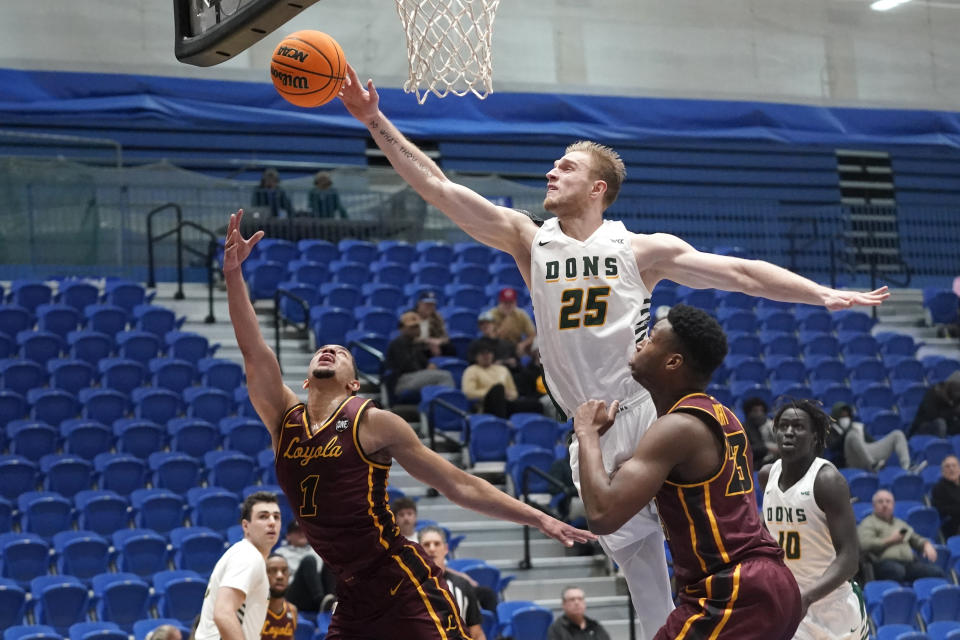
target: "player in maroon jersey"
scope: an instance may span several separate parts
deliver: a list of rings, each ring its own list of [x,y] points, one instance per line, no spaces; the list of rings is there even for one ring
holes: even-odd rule
[[[246,290],[240,266],[263,235],[262,230],[245,240],[238,230],[242,211],[230,217],[223,261],[231,320],[243,358],[251,402],[271,434],[278,480],[295,511],[310,544],[338,576],[338,603],[326,639],[461,640],[468,638],[452,595],[440,579],[442,573],[418,545],[401,536],[389,506],[386,492],[389,470],[394,458],[409,473],[458,504],[490,516],[532,526],[570,547],[575,542],[596,539],[591,533],[576,529],[512,498],[481,479],[469,475],[423,445],[411,427],[396,414],[376,408],[370,400],[355,396],[360,386],[351,352],[339,345],[324,345],[314,354],[302,386],[308,397],[304,404],[284,382],[275,356],[264,340]]]
[[[659,416],[641,440],[633,456],[608,477],[603,468],[598,438],[614,425],[619,404],[590,400],[579,407],[573,424],[580,442],[581,491],[591,531],[598,534],[612,533],[654,497],[673,559],[678,592],[678,605],[655,636],[655,640],[704,638],[776,640],[792,638],[801,618],[800,592],[791,572],[784,564],[782,550],[765,529],[757,510],[748,442],[742,426],[732,411],[704,393],[712,374],[727,353],[726,337],[718,323],[702,310],[676,304],[638,345],[629,362],[633,377],[650,391]]]

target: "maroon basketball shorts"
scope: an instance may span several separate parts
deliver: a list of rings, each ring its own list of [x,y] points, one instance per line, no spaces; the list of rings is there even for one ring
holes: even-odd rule
[[[449,591],[438,567],[429,559],[419,545],[408,543],[371,574],[338,583],[338,602],[326,636],[327,640],[382,640],[386,638],[393,640],[470,640],[454,598]]]
[[[654,640],[691,640],[697,638],[707,638],[747,640],[788,640],[793,637],[801,619],[800,593],[793,575],[780,559],[760,557],[730,567],[684,589],[678,597],[678,605],[656,635]]]

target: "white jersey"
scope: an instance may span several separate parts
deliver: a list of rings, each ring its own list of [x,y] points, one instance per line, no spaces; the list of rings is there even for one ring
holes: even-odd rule
[[[220,640],[220,633],[213,620],[215,596],[221,587],[229,587],[242,591],[246,597],[244,603],[237,612],[242,628],[244,640],[259,640],[265,619],[269,600],[269,586],[264,557],[253,544],[245,538],[230,547],[217,562],[211,574],[203,602],[200,621],[195,636],[196,640]]]
[[[638,341],[646,335],[650,318],[650,292],[642,281],[630,243],[632,235],[620,221],[606,220],[585,242],[576,240],[562,233],[557,217],[545,221],[535,236],[531,248],[530,287],[536,321],[539,347],[548,391],[569,418],[579,405],[590,399],[621,402],[621,411],[649,399],[649,393],[631,377],[628,360]]]
[[[831,462],[817,457],[799,481],[785,490],[780,490],[779,483],[782,469],[780,459],[773,463],[764,492],[762,514],[768,529],[784,550],[786,563],[794,575],[801,591],[809,589],[837,559],[825,514],[815,501],[814,484],[819,471]],[[829,594],[811,605],[794,638],[806,640],[819,640],[823,638],[866,638],[866,619],[859,594],[855,593],[849,581],[843,583]]]

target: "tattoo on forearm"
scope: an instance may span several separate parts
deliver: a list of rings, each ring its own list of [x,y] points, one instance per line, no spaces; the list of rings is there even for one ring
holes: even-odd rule
[[[370,121],[369,126],[373,134],[378,134],[387,144],[398,147],[398,151],[405,159],[414,164],[419,171],[429,176],[433,175],[433,172],[429,166],[424,165],[414,152],[401,144],[401,139],[394,135],[384,128],[381,127],[379,121],[375,119]]]

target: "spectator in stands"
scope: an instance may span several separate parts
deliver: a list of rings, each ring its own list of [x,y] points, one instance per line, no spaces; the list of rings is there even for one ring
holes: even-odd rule
[[[505,418],[517,412],[543,412],[539,399],[519,396],[516,385],[510,372],[505,366],[494,363],[494,345],[484,340],[476,347],[474,363],[465,369],[462,378],[462,389],[467,398],[480,402],[481,412]]]
[[[519,361],[516,355],[516,349],[514,344],[506,340],[501,339],[498,334],[494,316],[492,310],[486,310],[478,316],[478,330],[481,336],[469,344],[468,351],[468,359],[472,362],[475,358],[477,346],[484,341],[494,346],[494,362],[505,366],[513,372],[518,369]]]
[[[145,640],[182,640],[182,633],[175,625],[164,624],[157,627],[149,633],[146,636]]]
[[[298,612],[296,606],[286,599],[290,577],[289,565],[284,557],[276,553],[272,553],[267,559],[266,563],[270,597],[267,610],[267,615],[261,633],[261,640],[294,640],[298,621]]]
[[[385,359],[385,366],[396,377],[395,393],[403,393],[409,391],[417,391],[426,385],[437,385],[451,387],[455,386],[453,378],[449,371],[439,369],[429,361],[430,356],[429,347],[421,338],[421,318],[417,313],[411,311],[401,314],[399,322],[400,335],[389,343]]]
[[[336,218],[347,219],[347,212],[342,204],[338,191],[332,187],[332,180],[327,172],[318,172],[314,178],[314,185],[309,194],[309,208],[311,216],[321,218]]]
[[[773,422],[769,415],[769,407],[763,399],[756,397],[752,397],[744,400],[743,404],[744,418],[743,426],[752,450],[754,468],[758,469],[762,466],[775,460],[778,456],[778,450],[773,430]]]
[[[280,537],[281,513],[276,494],[260,491],[252,494],[244,501],[241,510],[241,521],[244,537],[229,548],[217,562],[211,574],[201,608],[200,621],[195,633],[196,640],[218,640],[222,638],[258,640],[266,617],[269,589],[265,560]],[[243,609],[245,613],[242,618],[238,617],[237,611]]]
[[[873,471],[877,471],[883,467],[891,454],[896,453],[901,468],[917,473],[927,466],[925,460],[911,468],[907,436],[897,428],[875,442],[866,432],[864,424],[860,421],[856,420],[853,407],[842,402],[838,402],[832,407],[831,416],[836,422],[836,426],[841,434],[845,466]]]
[[[531,345],[530,357],[525,359],[516,370],[512,372],[520,397],[537,398],[541,405],[542,413],[549,418],[556,420],[561,420],[561,413],[547,392],[544,380],[544,373],[536,338]]]
[[[329,609],[335,599],[336,587],[336,577],[322,559],[309,544],[299,522],[295,520],[287,525],[286,541],[275,552],[287,561],[289,573],[292,577],[286,592],[286,598],[300,610],[310,612],[320,611]]]
[[[482,615],[480,611],[480,607],[474,587],[463,574],[448,569],[446,565],[446,558],[448,551],[446,535],[440,527],[429,525],[420,529],[420,545],[435,564],[439,567],[451,593],[457,601],[458,609],[469,636],[473,640],[487,640],[482,628]]]
[[[548,631],[547,640],[610,640],[610,636],[604,627],[597,621],[585,615],[586,607],[584,590],[574,586],[568,586],[562,590],[562,602],[563,614],[552,623]]]
[[[960,381],[952,376],[945,381],[932,385],[925,394],[918,409],[911,428],[911,435],[928,434],[943,437],[960,434]]]
[[[941,463],[941,477],[932,488],[931,495],[932,506],[937,510],[941,520],[941,530],[944,537],[948,538],[957,534],[960,529],[960,461],[955,455],[947,455]]]
[[[252,204],[255,210],[268,211],[270,217],[292,216],[293,208],[290,199],[280,185],[279,174],[275,168],[270,167],[264,170],[258,187],[253,191]]]
[[[434,291],[422,291],[419,296],[416,306],[411,310],[418,316],[420,330],[418,338],[428,347],[431,356],[453,356],[457,354],[453,345],[449,342],[449,338],[444,320],[437,310],[437,299]]]
[[[936,563],[938,553],[929,540],[915,533],[908,523],[894,516],[894,497],[889,491],[882,489],[875,493],[872,500],[874,511],[863,519],[858,526],[858,536],[862,550],[873,564],[875,579],[886,579],[909,583],[921,577],[945,577],[942,569]],[[914,555],[914,550],[923,554],[923,561]]]
[[[416,524],[418,515],[417,504],[413,499],[407,497],[403,497],[391,502],[391,507],[395,517],[396,522],[401,534],[409,540],[414,542],[418,542],[418,535],[416,529]]]
[[[515,352],[518,358],[529,355],[532,343],[536,335],[536,329],[528,314],[517,306],[517,290],[508,287],[501,290],[498,296],[498,305],[491,310],[494,320],[496,332],[498,337],[515,345]]]

